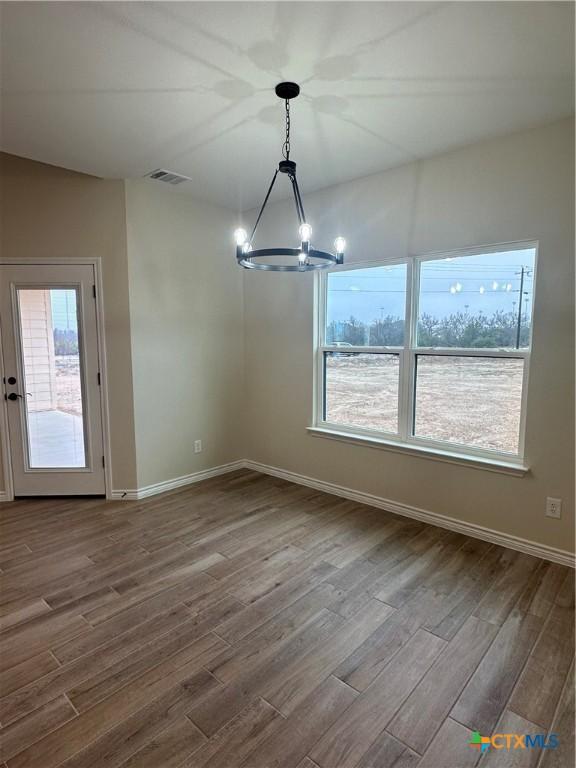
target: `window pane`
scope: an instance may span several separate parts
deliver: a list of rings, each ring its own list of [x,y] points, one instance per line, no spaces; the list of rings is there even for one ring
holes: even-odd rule
[[[80,358],[79,351],[76,289],[27,288],[18,290],[18,301],[22,346],[22,358],[24,368],[28,455],[29,468],[76,468],[86,466]]]
[[[337,271],[328,274],[327,285],[327,310],[326,343],[341,346],[402,346],[404,342],[404,327],[406,292],[406,263],[372,268]]]
[[[417,360],[415,422],[415,436],[516,454],[518,450],[521,408],[523,369],[524,360],[518,359],[418,355]]]
[[[527,249],[425,261],[421,264],[418,333],[418,345],[429,347],[491,348],[526,348],[530,345],[534,275],[535,249]]]
[[[332,423],[396,433],[398,428],[399,356],[394,354],[353,354],[342,352],[326,352],[324,356],[325,372],[325,421]]]

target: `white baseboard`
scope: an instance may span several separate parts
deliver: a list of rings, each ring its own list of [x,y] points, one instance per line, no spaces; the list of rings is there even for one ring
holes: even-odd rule
[[[0,503],[11,501],[13,500],[13,499],[9,497],[8,493],[4,491],[0,491]]]
[[[118,490],[113,490],[109,493],[107,498],[110,500],[120,500],[125,501],[136,500],[139,498],[137,489],[122,489]]]
[[[242,462],[244,468],[270,475],[301,485],[307,486],[321,491],[427,523],[444,528],[557,563],[574,568],[576,564],[575,555],[569,552],[471,523],[465,522],[440,514],[351,489],[252,461],[248,460]]]
[[[110,493],[110,498],[114,500],[138,500],[189,485],[220,475],[241,469],[245,467],[245,462],[241,460],[233,462],[206,470],[150,485],[138,489],[114,490]]]

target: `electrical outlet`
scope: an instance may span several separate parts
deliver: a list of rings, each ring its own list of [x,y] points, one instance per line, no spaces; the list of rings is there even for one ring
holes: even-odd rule
[[[547,497],[546,502],[546,511],[545,513],[547,517],[558,519],[561,518],[562,500],[557,498]]]
[[[194,452],[197,453],[201,453],[202,451],[202,441],[200,440],[196,440],[194,443]]]

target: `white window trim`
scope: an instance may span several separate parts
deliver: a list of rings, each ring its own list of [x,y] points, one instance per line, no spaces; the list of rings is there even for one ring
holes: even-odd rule
[[[424,456],[453,463],[463,463],[510,474],[523,475],[529,471],[525,455],[525,429],[532,337],[528,348],[519,350],[500,348],[489,349],[439,348],[416,347],[416,336],[419,305],[419,280],[421,263],[436,259],[513,250],[534,249],[535,253],[532,306],[532,319],[534,315],[538,246],[537,241],[519,241],[472,248],[374,261],[357,262],[337,267],[330,271],[343,271],[395,264],[407,264],[406,318],[407,339],[404,347],[347,347],[346,352],[397,354],[400,359],[400,372],[398,413],[399,433],[395,434],[329,422],[323,419],[324,397],[324,352],[341,351],[339,347],[326,344],[325,337],[327,310],[327,273],[322,272],[315,274],[314,385],[313,420],[308,432],[314,435]],[[514,454],[414,436],[410,432],[414,407],[416,360],[417,355],[422,355],[519,359],[524,360],[518,453]]]

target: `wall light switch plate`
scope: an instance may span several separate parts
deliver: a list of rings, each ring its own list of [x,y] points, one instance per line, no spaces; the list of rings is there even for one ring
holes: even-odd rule
[[[552,518],[561,519],[562,499],[547,497],[546,502],[546,516]]]
[[[194,443],[194,452],[197,453],[198,453],[202,452],[202,441],[200,440],[196,440]]]

